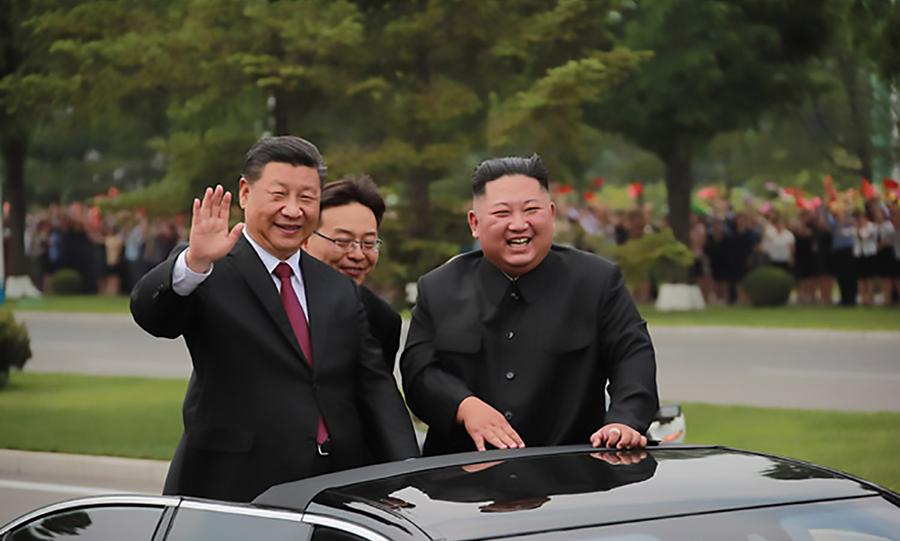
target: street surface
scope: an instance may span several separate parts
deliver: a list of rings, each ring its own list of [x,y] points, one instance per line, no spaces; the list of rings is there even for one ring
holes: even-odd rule
[[[900,411],[900,332],[850,332],[725,328],[695,328],[661,327],[650,329],[657,352],[659,392],[664,401],[690,401],[722,404],[858,411]],[[31,336],[33,356],[25,370],[33,371],[144,376],[166,378],[186,378],[190,373],[190,358],[182,340],[155,339],[145,333],[126,315],[102,315],[19,312],[16,319],[26,322]],[[117,492],[160,493],[156,484],[46,476],[42,477],[2,474],[0,478],[0,524],[44,504],[82,496]]]
[[[0,477],[0,525],[37,508],[53,503],[81,497],[121,493],[136,494],[134,493],[160,494],[162,486],[154,483],[128,482],[105,480],[86,480],[81,478],[58,476],[26,476],[15,474],[3,473]]]
[[[657,355],[660,397],[666,401],[691,401],[723,404],[856,411],[900,411],[900,332],[858,332],[733,328],[656,327],[651,329]],[[25,370],[142,376],[166,378],[185,378],[190,374],[190,358],[182,340],[157,339],[146,334],[126,315],[98,315],[19,312],[15,317],[27,323],[32,340],[33,356]]]

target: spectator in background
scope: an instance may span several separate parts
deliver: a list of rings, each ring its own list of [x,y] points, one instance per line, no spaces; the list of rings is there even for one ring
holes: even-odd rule
[[[866,211],[856,210],[853,214],[855,221],[855,239],[853,247],[853,255],[856,260],[858,290],[862,304],[866,306],[872,306],[874,302],[873,280],[877,273],[877,260],[878,242],[876,225],[869,220]]]
[[[728,294],[728,282],[730,275],[731,264],[730,257],[730,248],[732,244],[732,238],[723,219],[717,217],[713,219],[706,243],[706,253],[709,259],[711,274],[713,282],[713,290],[716,304],[727,304]]]
[[[826,221],[832,232],[831,268],[837,281],[840,292],[840,305],[845,306],[855,306],[858,287],[857,280],[856,258],[854,256],[854,250],[856,231],[854,222],[848,217],[839,203],[835,203],[833,210],[825,215]]]
[[[759,241],[759,236],[753,227],[751,216],[743,211],[735,215],[734,222],[734,230],[729,259],[731,270],[729,284],[729,301],[742,304],[746,303],[746,296],[741,285],[742,280],[755,264],[753,260]]]
[[[800,213],[799,217],[792,224],[792,229],[795,239],[795,258],[794,273],[796,280],[799,304],[814,304],[818,277],[820,273],[818,266],[819,262],[817,240],[815,234],[815,226],[816,216],[813,211],[804,209]]]
[[[134,286],[147,269],[144,260],[144,255],[146,248],[146,236],[148,228],[148,223],[146,217],[140,216],[127,235],[124,254],[126,263],[126,274],[127,278],[126,287],[128,291],[132,290]]]
[[[793,273],[795,242],[794,236],[786,227],[781,215],[775,211],[771,211],[769,217],[769,221],[764,227],[763,237],[760,248],[766,256],[768,260],[768,264],[781,268],[791,274]]]
[[[881,290],[884,295],[884,302],[886,306],[891,304],[891,299],[893,276],[894,248],[894,239],[896,232],[891,222],[886,219],[885,209],[879,204],[873,206],[873,224],[875,229],[877,248],[875,268],[875,277],[881,278]]]
[[[124,260],[123,255],[124,241],[121,229],[115,224],[108,224],[106,234],[104,238],[106,262],[105,263],[105,274],[103,287],[100,294],[110,295],[112,296],[121,294],[122,278],[124,271]]]

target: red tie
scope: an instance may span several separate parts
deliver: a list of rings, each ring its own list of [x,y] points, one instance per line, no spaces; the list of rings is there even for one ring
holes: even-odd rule
[[[302,351],[311,368],[313,363],[311,343],[307,321],[303,309],[293,288],[291,282],[292,269],[288,264],[281,262],[276,267],[274,272],[281,280],[281,298],[286,312]],[[328,433],[320,413],[317,434],[317,442],[321,444],[328,439]]]

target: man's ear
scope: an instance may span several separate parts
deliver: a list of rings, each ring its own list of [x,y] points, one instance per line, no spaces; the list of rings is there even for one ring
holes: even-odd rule
[[[550,204],[551,219],[555,222],[556,208],[556,207],[555,203],[551,201]]]
[[[249,181],[245,177],[241,176],[239,183],[239,188],[238,192],[239,198],[239,206],[243,209],[245,209],[246,201],[249,195],[250,185]]]
[[[478,239],[479,237],[477,229],[478,225],[478,220],[474,210],[469,210],[468,215],[468,221],[472,234],[473,238]]]

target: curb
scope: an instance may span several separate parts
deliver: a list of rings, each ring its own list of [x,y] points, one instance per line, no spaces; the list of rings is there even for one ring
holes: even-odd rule
[[[161,487],[165,480],[169,465],[167,461],[113,457],[63,454],[59,453],[35,452],[0,449],[0,474],[16,474],[30,476],[62,476],[80,479],[150,483],[155,483]]]

